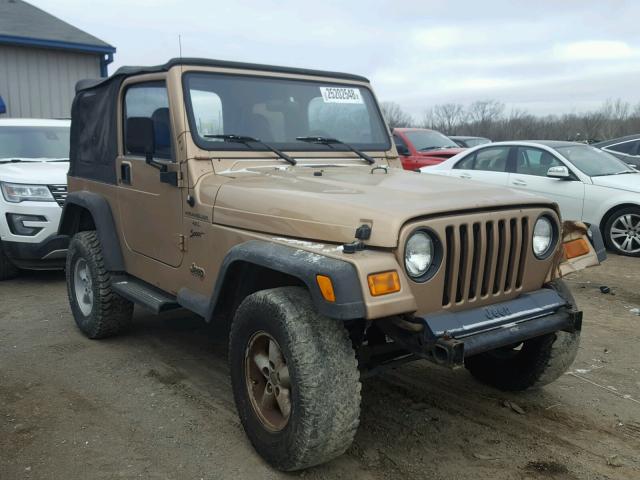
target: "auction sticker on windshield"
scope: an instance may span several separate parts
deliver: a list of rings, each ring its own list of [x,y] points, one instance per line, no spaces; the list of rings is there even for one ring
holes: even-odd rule
[[[326,103],[338,103],[361,104],[363,103],[359,88],[333,87],[319,87],[324,101]]]

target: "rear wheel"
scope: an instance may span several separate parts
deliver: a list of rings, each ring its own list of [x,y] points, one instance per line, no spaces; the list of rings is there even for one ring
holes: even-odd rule
[[[67,288],[70,304],[75,321],[80,330],[88,337],[94,339],[104,338],[118,334],[129,325],[133,311],[133,303],[121,297],[112,290],[110,272],[105,269],[100,242],[95,231],[86,231],[76,234],[71,240],[68,251],[66,265]]]
[[[13,278],[17,276],[19,272],[19,270],[10,260],[6,255],[0,243],[0,280],[5,280]]]
[[[530,388],[543,386],[554,381],[567,371],[574,361],[578,351],[580,335],[579,331],[571,332],[560,331],[534,338],[518,344],[508,346],[473,356],[465,360],[465,366],[476,379],[486,384],[504,391],[518,391]],[[570,308],[575,308],[575,302],[571,293],[562,280],[557,280],[550,285],[569,303]]]
[[[605,242],[610,249],[621,255],[640,257],[640,207],[626,207],[615,212],[610,216],[605,224],[604,231]]]
[[[358,425],[360,405],[360,383],[355,355],[347,331],[340,322],[324,317],[316,312],[306,290],[296,287],[284,287],[254,293],[246,298],[238,309],[231,328],[229,358],[234,397],[241,421],[248,436],[258,453],[277,469],[289,471],[302,469],[328,461],[342,454],[351,444]]]

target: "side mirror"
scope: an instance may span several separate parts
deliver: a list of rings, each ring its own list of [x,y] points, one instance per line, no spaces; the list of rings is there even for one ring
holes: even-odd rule
[[[410,153],[407,147],[403,145],[397,145],[396,143],[396,149],[399,155],[407,156],[411,154]]]
[[[565,179],[569,179],[571,176],[569,171],[567,167],[565,166],[553,166],[555,167],[550,167],[547,172],[547,176],[552,178]]]
[[[127,119],[126,124],[126,136],[125,143],[127,151],[131,153],[145,156],[147,163],[151,163],[153,158],[155,142],[155,138],[153,121],[149,118],[145,117],[132,117]]]

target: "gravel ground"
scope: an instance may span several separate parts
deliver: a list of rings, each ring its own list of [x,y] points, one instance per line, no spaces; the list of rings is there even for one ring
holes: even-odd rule
[[[347,479],[636,479],[640,478],[640,318],[629,311],[640,306],[640,260],[611,256],[604,266],[575,274],[568,280],[585,314],[581,350],[572,370],[555,383],[539,391],[508,395],[477,384],[465,370],[447,371],[420,361],[364,381],[362,421],[354,445],[344,456],[326,465],[296,474],[282,474],[271,469],[255,454],[242,431],[233,405],[224,346],[217,341],[212,331],[195,317],[182,311],[157,317],[137,309],[133,328],[127,335],[104,341],[88,341],[76,330],[68,306],[62,273],[26,273],[16,280],[0,283],[0,479],[103,479],[124,478],[165,479],[272,479],[276,478]],[[608,285],[612,293],[602,294],[599,286]]]

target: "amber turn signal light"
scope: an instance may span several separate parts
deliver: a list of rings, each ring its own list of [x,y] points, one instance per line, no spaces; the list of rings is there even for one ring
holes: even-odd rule
[[[590,250],[589,246],[586,240],[582,238],[570,241],[563,244],[566,259],[570,259],[588,254]]]
[[[378,296],[393,293],[400,291],[400,282],[398,273],[395,271],[387,271],[368,275],[368,283],[371,295],[374,296]]]
[[[334,289],[330,277],[323,275],[316,275],[316,280],[319,287],[322,295],[325,300],[329,302],[335,302],[336,299]]]

